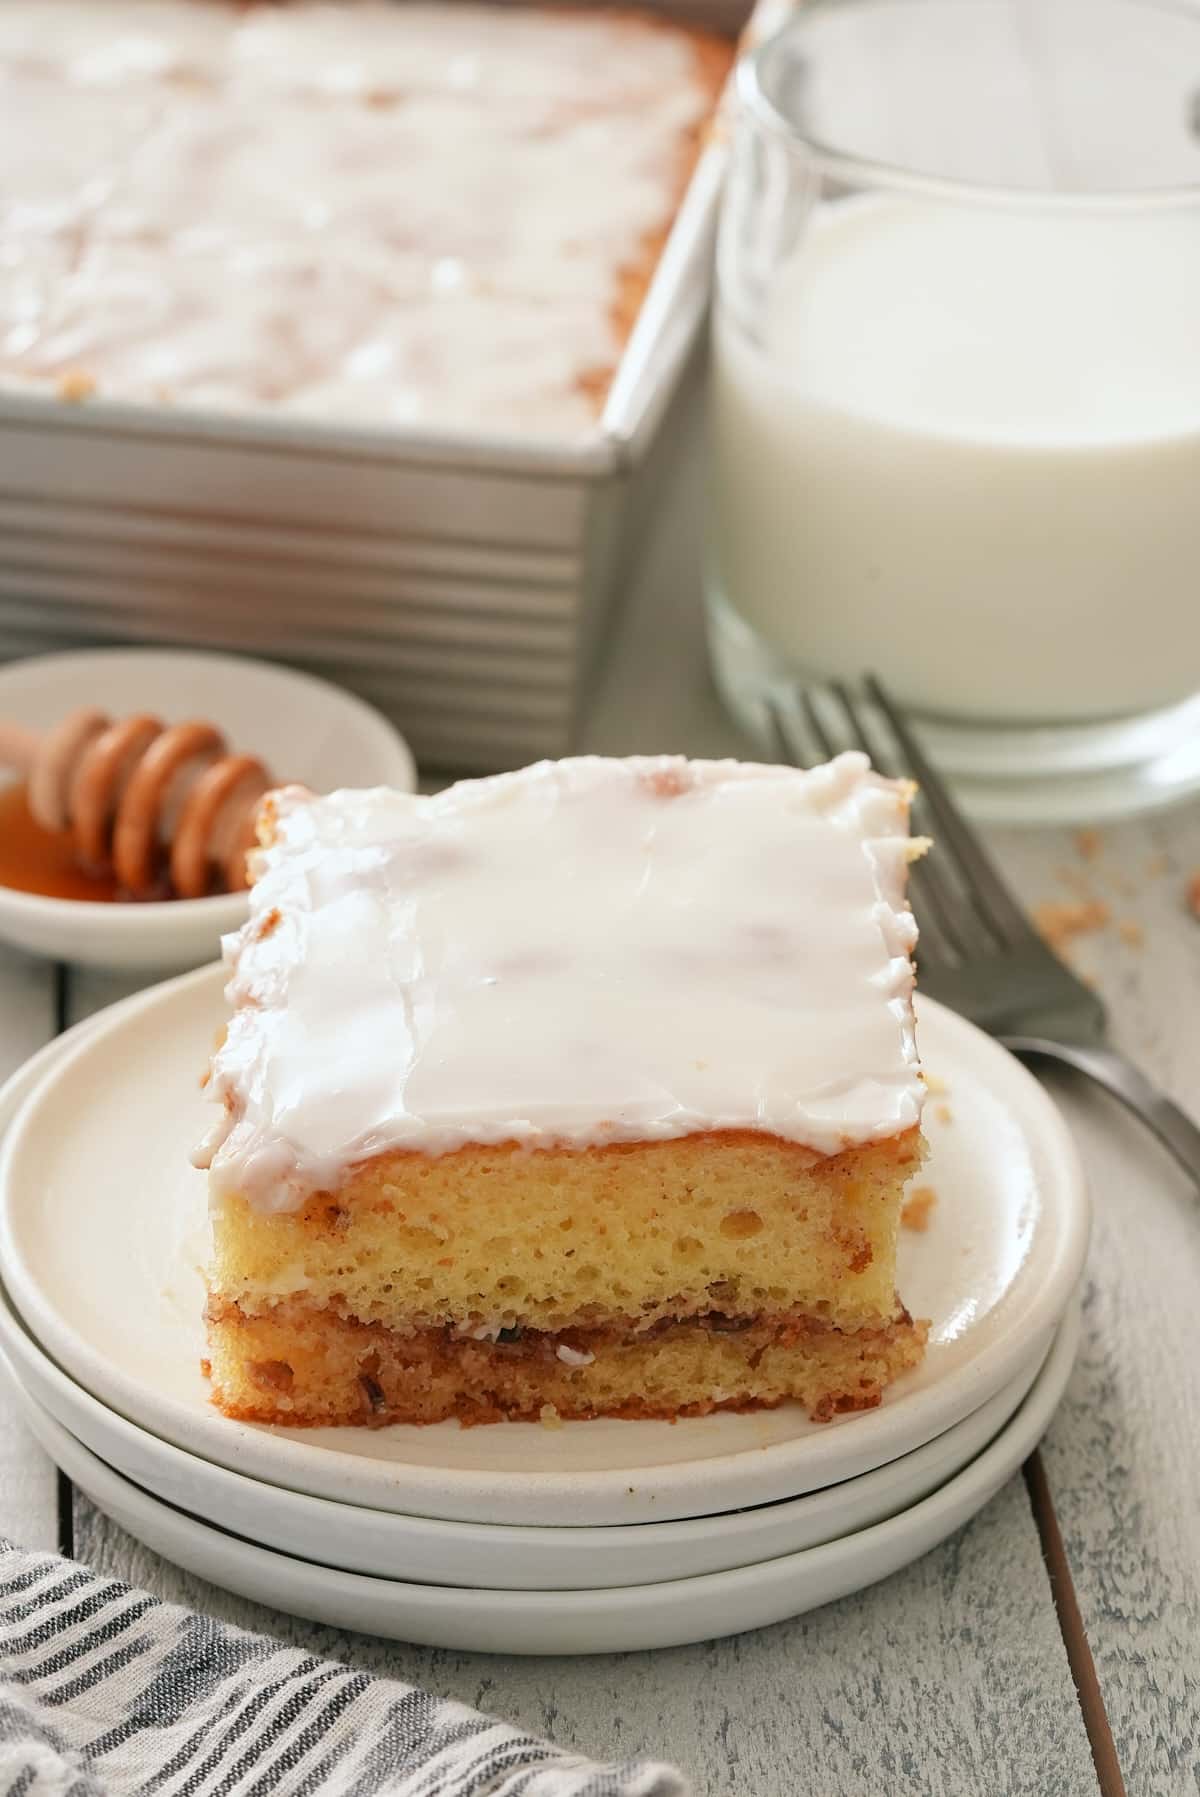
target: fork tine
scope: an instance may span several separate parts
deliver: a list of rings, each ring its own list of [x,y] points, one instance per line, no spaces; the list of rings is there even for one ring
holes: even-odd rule
[[[914,890],[921,892],[921,907],[924,918],[921,941],[924,961],[927,967],[937,960],[950,967],[960,964],[965,957],[957,935],[937,894],[931,896],[920,875],[921,863],[917,863],[912,870]],[[821,714],[809,689],[797,686],[790,693],[818,750],[830,759],[839,752],[839,747]],[[767,704],[773,736],[783,748],[785,759],[797,764],[802,761],[791,746],[794,721],[775,697],[770,697]],[[855,737],[854,719],[851,713],[851,737]],[[857,735],[863,747],[870,751],[858,730]]]
[[[1014,947],[1039,940],[1028,918],[1011,894],[978,837],[958,809],[912,733],[904,717],[874,675],[868,675],[865,682],[868,693],[887,720],[907,760],[909,773],[917,782],[937,824],[939,841],[956,866],[967,890],[1002,942]]]
[[[773,693],[768,692],[763,702],[765,719],[767,723],[771,751],[778,762],[787,765],[794,765],[796,759],[784,728],[777,699]]]
[[[812,765],[809,744],[804,742],[798,730],[797,721],[776,694],[771,694],[764,701],[775,749],[781,762],[792,767],[804,768]],[[829,755],[837,751],[825,749],[823,732],[813,731],[819,756],[821,752]]]
[[[857,745],[867,754],[876,770],[888,777],[895,777],[903,771],[895,765],[895,758],[867,726],[866,721],[849,687],[844,682],[833,682],[830,687],[846,716],[851,734]]]
[[[910,880],[919,900],[923,924],[922,938],[926,965],[938,954],[937,931],[958,962],[992,946],[989,935],[969,926],[971,920],[952,881],[948,878],[939,860],[935,857],[914,862],[910,869]],[[868,726],[861,708],[845,683],[835,682],[831,688],[847,718],[852,736],[880,772],[894,777],[903,771],[896,764],[896,758],[882,743],[876,731]],[[929,930],[930,916],[936,926],[936,931]]]
[[[815,705],[810,690],[804,686],[798,689],[799,704],[807,726],[814,739],[827,758],[831,758],[837,754],[837,748]]]

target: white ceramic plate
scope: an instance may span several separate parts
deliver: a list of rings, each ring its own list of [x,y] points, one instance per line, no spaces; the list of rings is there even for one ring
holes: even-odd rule
[[[694,1577],[800,1551],[873,1525],[920,1501],[969,1463],[1006,1425],[1037,1377],[1051,1344],[1043,1341],[1013,1381],[963,1421],[914,1452],[855,1479],[767,1506],[696,1519],[602,1528],[523,1527],[444,1521],[333,1503],[259,1482],[173,1447],[106,1408],[58,1369],[23,1329],[0,1289],[0,1345],[14,1375],[32,1399],[114,1470],[173,1506],[220,1518],[227,1530],[281,1551],[352,1572],[427,1583],[523,1590],[563,1590],[624,1586]]]
[[[908,1453],[960,1421],[1006,1386],[1061,1315],[1082,1269],[1088,1233],[1088,1201],[1073,1144],[1057,1109],[1018,1063],[977,1030],[929,1001],[920,1007],[926,1062],[950,1084],[951,1122],[939,1121],[943,1100],[931,1107],[932,1158],[924,1174],[939,1194],[929,1231],[903,1234],[899,1285],[914,1314],[932,1319],[928,1354],[875,1411],[817,1426],[796,1408],[659,1423],[600,1420],[549,1431],[535,1426],[296,1430],[232,1423],[214,1411],[201,1373],[205,1186],[185,1157],[209,1120],[197,1078],[224,1010],[219,970],[202,970],[127,1001],[48,1067],[9,1130],[0,1164],[0,1258],[11,1298],[34,1336],[71,1376],[111,1408],[191,1453],[285,1488],[372,1508],[474,1522],[585,1526],[668,1520],[772,1502],[849,1478]]]
[[[277,779],[305,783],[317,790],[385,784],[412,791],[417,773],[409,749],[393,726],[365,702],[323,681],[284,668],[241,657],[185,651],[92,650],[20,660],[0,669],[0,716],[42,731],[75,706],[100,705],[116,716],[149,709],[170,723],[200,716],[220,726],[234,749],[259,754]],[[217,956],[221,933],[236,928],[247,913],[244,893],[197,900],[139,904],[110,904],[48,898],[0,886],[0,936],[29,951],[89,965],[157,969],[197,965]]]
[[[1032,1391],[1006,1428],[971,1464],[922,1502],[875,1526],[799,1553],[705,1576],[627,1588],[537,1592],[443,1587],[365,1577],[264,1549],[213,1527],[151,1496],[104,1464],[22,1391],[19,1400],[37,1437],[53,1459],[107,1515],[147,1545],[189,1571],[254,1601],[335,1626],[452,1650],[518,1654],[581,1654],[662,1648],[733,1634],[782,1620],[864,1588],[921,1556],[968,1520],[989,1500],[1039,1441],[1066,1387],[1079,1340],[1078,1309],[1072,1305]]]

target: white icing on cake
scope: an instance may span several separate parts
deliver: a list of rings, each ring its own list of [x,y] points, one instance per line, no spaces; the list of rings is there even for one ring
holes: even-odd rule
[[[705,1130],[751,1128],[831,1152],[904,1131],[918,1121],[922,1094],[911,1013],[913,919],[904,899],[908,851],[906,794],[852,753],[816,770],[659,758],[567,760],[457,785],[431,798],[376,790],[313,799],[294,788],[276,796],[274,840],[263,853],[247,926],[224,942],[234,1013],[209,1086],[225,1112],[197,1160],[212,1163],[214,1195],[241,1190],[265,1210],[291,1208],[312,1189],[335,1187],[350,1164],[389,1149],[439,1154],[473,1142],[572,1146],[667,1139]]]
[[[0,386],[43,389],[82,372],[107,398],[212,409],[302,414],[356,424],[470,427],[574,437],[596,425],[581,378],[613,367],[621,349],[612,314],[619,270],[640,261],[648,236],[668,223],[680,190],[685,138],[711,104],[687,37],[624,19],[489,6],[390,4],[359,0],[247,10],[193,0],[5,0],[0,18]]]

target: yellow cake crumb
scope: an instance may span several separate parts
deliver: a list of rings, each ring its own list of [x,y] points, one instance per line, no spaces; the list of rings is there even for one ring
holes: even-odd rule
[[[83,368],[73,368],[64,371],[59,378],[57,386],[58,396],[64,401],[70,403],[80,403],[91,397],[95,393],[97,384],[95,377]]]
[[[360,1163],[334,1194],[316,1192],[294,1211],[264,1212],[229,1194],[214,1211],[211,1287],[221,1298],[254,1308],[300,1294],[317,1304],[336,1304],[363,1321],[398,1329],[440,1328],[451,1318],[475,1328],[512,1315],[527,1328],[552,1332],[617,1311],[648,1323],[721,1309],[753,1316],[797,1306],[851,1330],[891,1317],[895,1307],[894,1227],[903,1185],[918,1169],[923,1154],[916,1130],[823,1159],[798,1144],[734,1130],[656,1142],[573,1150],[471,1145],[438,1157],[391,1152]]]
[[[924,1074],[924,1081],[927,1093],[931,1096],[936,1097],[948,1094],[949,1086],[945,1080],[927,1070]]]
[[[947,1103],[942,1102],[935,1107],[935,1115],[938,1121],[946,1126],[953,1122],[953,1112],[951,1106]]]
[[[901,1223],[904,1228],[914,1232],[923,1233],[928,1229],[932,1212],[937,1202],[937,1195],[934,1188],[927,1185],[915,1187],[904,1204],[901,1213]]]
[[[1034,907],[1032,915],[1035,928],[1049,946],[1058,953],[1078,936],[1102,930],[1109,924],[1111,914],[1109,906],[1104,901],[1093,898],[1077,902],[1045,901]]]
[[[539,1418],[542,1427],[551,1430],[559,1430],[565,1427],[564,1421],[554,1404],[546,1404],[541,1407]]]
[[[1127,945],[1133,948],[1141,948],[1144,943],[1144,930],[1140,923],[1132,919],[1122,919],[1118,924],[1118,933],[1122,941]]]

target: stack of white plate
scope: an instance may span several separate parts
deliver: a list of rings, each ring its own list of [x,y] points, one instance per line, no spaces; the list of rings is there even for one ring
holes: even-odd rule
[[[207,1118],[195,1078],[222,1012],[219,971],[207,968],[127,1001],[42,1052],[0,1093],[0,1241],[5,1289],[0,1296],[0,1343],[33,1428],[57,1463],[114,1520],[185,1568],[262,1603],[336,1625],[433,1645],[513,1654],[611,1651],[671,1645],[757,1627],[824,1603],[892,1573],[965,1523],[1017,1468],[1044,1431],[1069,1377],[1079,1334],[1075,1293],[1086,1249],[1089,1209],[1066,1126],[1035,1082],[995,1044],[931,1002],[920,1007],[925,1061],[948,1089],[930,1105],[931,1157],[922,1178],[937,1193],[925,1230],[902,1232],[900,1286],[912,1311],[931,1320],[927,1358],[874,1411],[815,1426],[795,1410],[659,1422],[302,1431],[231,1423],[211,1407],[201,1369],[205,1189],[186,1159]]]

